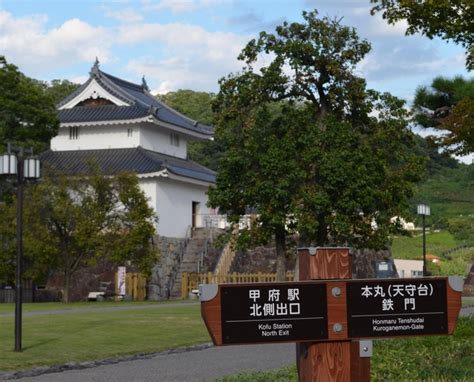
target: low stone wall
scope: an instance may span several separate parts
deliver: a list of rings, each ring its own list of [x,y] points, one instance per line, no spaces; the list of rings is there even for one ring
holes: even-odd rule
[[[276,272],[276,253],[274,245],[273,246],[257,247],[250,250],[238,252],[231,268],[231,272],[244,273],[249,273],[262,272],[267,273]],[[376,261],[386,261],[392,259],[392,255],[390,250],[379,250],[379,251],[368,249],[351,249],[353,268],[353,278],[376,278],[376,271],[374,266]],[[296,266],[296,247],[288,250],[287,255],[286,270],[294,270]],[[397,277],[396,272],[390,277]]]
[[[231,267],[230,272],[243,273],[254,273],[258,272],[267,273],[272,273],[276,272],[276,250],[274,246],[261,246],[243,251],[238,251]],[[295,266],[296,255],[296,251],[292,249],[287,251],[286,262],[286,270],[293,270]]]

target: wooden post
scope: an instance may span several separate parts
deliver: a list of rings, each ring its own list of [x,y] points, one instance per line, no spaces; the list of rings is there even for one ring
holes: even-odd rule
[[[330,381],[339,382],[361,382],[370,381],[370,358],[360,358],[359,341],[342,340],[334,342],[316,342],[300,343],[296,345],[297,368],[300,382]],[[300,281],[324,279],[352,279],[352,268],[351,259],[348,248],[306,248],[298,250]],[[347,315],[345,282],[341,282],[340,285],[331,284],[327,291],[329,339],[334,340],[338,338],[347,338]],[[335,287],[339,289],[339,294],[333,292]]]
[[[187,272],[183,272],[182,274],[181,287],[181,299],[186,299],[188,296],[188,283],[189,281]]]

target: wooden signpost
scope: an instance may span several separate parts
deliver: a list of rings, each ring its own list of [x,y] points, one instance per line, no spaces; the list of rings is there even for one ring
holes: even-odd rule
[[[260,343],[297,342],[297,362],[300,381],[369,381],[370,377],[371,342],[365,339],[411,336],[452,334],[461,306],[462,279],[458,277],[350,280],[351,271],[350,256],[347,248],[310,248],[300,250],[300,277],[309,281],[274,283],[234,284],[205,284],[200,286],[202,316],[215,345],[255,344]]]

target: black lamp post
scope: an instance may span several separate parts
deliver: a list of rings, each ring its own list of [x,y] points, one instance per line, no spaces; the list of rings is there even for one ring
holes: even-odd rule
[[[430,207],[424,204],[419,204],[417,207],[417,213],[422,216],[423,237],[423,276],[428,276],[427,270],[426,267],[426,241],[425,220],[425,216],[429,216],[430,214]]]
[[[36,179],[40,177],[40,163],[38,159],[34,157],[25,158],[25,154],[33,155],[32,149],[27,149],[14,147],[9,144],[7,153],[0,156],[0,175],[16,176],[17,190],[17,216],[16,239],[17,244],[16,263],[16,273],[15,312],[15,351],[20,352],[22,348],[22,269],[23,245],[23,190],[26,179]]]

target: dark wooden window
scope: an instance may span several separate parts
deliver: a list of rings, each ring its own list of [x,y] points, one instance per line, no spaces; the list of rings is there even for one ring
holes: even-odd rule
[[[69,133],[69,139],[71,140],[75,140],[79,139],[79,127],[75,126],[71,127],[70,126]]]
[[[180,138],[178,134],[171,133],[170,136],[170,144],[174,146],[179,147],[180,143]]]

